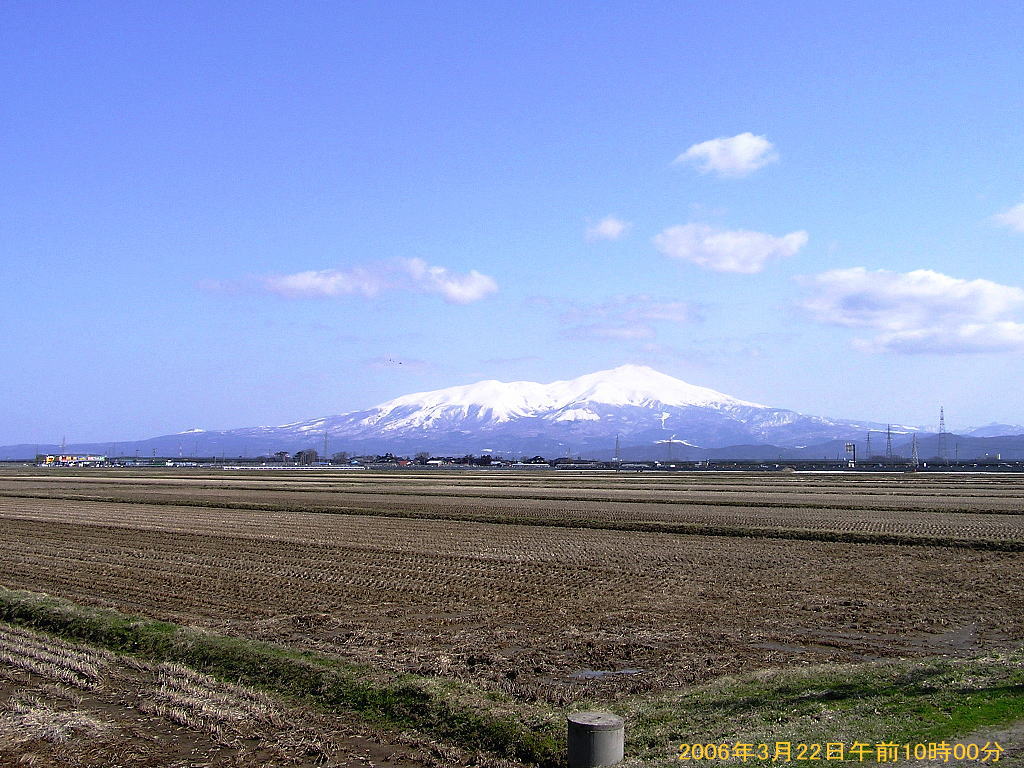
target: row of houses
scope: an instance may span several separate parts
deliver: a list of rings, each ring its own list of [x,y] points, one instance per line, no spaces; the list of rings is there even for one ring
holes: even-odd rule
[[[107,463],[107,458],[105,455],[83,454],[50,454],[37,457],[37,464],[44,466],[73,466],[77,467],[102,465]]]

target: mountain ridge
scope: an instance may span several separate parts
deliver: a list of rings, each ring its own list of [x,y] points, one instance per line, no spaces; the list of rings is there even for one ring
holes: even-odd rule
[[[730,446],[761,445],[797,449],[852,437],[887,426],[871,422],[811,416],[742,399],[674,378],[647,366],[625,365],[547,384],[526,381],[506,382],[491,380],[404,395],[366,409],[279,425],[208,431],[195,427],[178,433],[124,444],[119,447],[168,455],[260,456],[279,450],[322,449],[326,439],[330,451],[409,454],[422,451],[445,455],[490,452],[512,455],[594,455],[610,453],[617,439],[634,453],[708,452]],[[898,427],[900,435],[916,431],[917,427]]]

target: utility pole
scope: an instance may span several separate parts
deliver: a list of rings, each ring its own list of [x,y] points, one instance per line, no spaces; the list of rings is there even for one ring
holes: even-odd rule
[[[938,458],[943,462],[948,464],[948,436],[946,429],[944,415],[944,406],[940,406],[940,414],[938,438]]]

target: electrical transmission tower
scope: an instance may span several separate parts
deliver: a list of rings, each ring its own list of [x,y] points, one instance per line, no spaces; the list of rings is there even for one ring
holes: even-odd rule
[[[617,462],[621,460],[620,453],[620,438],[618,434],[616,434],[615,443],[615,448],[614,452],[613,461]]]
[[[886,440],[886,461],[890,464],[894,463],[894,459],[892,441],[892,435],[891,424],[887,425]]]
[[[940,406],[940,413],[938,437],[938,458],[943,462],[948,463],[948,436],[946,429],[944,415],[944,406]]]
[[[912,466],[916,468],[919,466],[919,453],[917,435],[915,432],[912,436]]]
[[[871,430],[868,430],[867,434],[866,445],[865,459],[869,461],[872,457],[871,434]]]

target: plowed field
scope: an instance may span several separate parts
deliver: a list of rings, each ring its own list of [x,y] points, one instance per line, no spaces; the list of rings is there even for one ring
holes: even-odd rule
[[[557,702],[677,687],[730,673],[767,667],[943,653],[965,653],[1020,644],[1024,621],[1024,479],[992,475],[675,475],[671,476],[467,473],[324,473],[309,477],[166,473],[128,474],[113,470],[75,476],[0,475],[0,584],[126,611],[327,652],[385,668],[467,679],[523,697]]]

